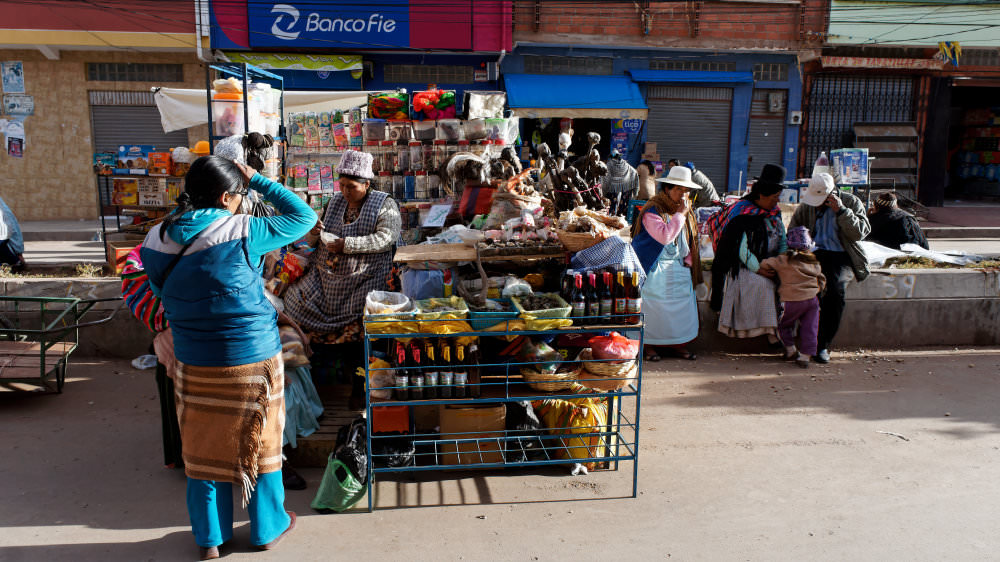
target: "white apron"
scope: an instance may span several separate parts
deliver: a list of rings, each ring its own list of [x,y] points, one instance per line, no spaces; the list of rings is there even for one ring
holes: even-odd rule
[[[666,244],[648,273],[645,282],[641,288],[642,303],[645,325],[644,343],[650,345],[672,345],[685,344],[695,339],[699,330],[697,304],[691,276],[691,270],[682,263],[689,251],[686,233],[683,229],[673,243]]]

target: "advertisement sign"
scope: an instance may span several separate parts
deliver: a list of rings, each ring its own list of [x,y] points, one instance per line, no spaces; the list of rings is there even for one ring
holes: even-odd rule
[[[284,47],[345,48],[410,47],[409,0],[369,0],[363,3],[353,2],[317,2],[297,0],[281,3],[257,0],[250,0],[247,5],[251,47]]]

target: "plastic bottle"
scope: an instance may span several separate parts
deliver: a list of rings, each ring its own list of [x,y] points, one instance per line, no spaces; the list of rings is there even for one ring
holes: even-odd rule
[[[813,176],[822,173],[830,173],[830,164],[829,160],[825,151],[823,151],[814,163]]]

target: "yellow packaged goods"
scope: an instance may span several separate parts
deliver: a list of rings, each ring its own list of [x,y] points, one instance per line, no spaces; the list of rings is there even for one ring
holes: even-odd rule
[[[416,302],[418,320],[456,320],[467,319],[469,310],[468,306],[462,298],[457,296],[453,296],[446,298],[433,298],[421,300]]]
[[[561,457],[574,461],[589,458],[595,458],[603,456],[602,436],[597,434],[606,430],[607,420],[607,402],[604,398],[586,397],[591,391],[580,384],[574,383],[571,388],[571,393],[583,395],[579,398],[567,399],[551,399],[533,402],[532,404],[544,425],[549,429],[550,434],[557,435],[574,434],[580,437],[560,438],[563,448],[559,452]],[[597,462],[582,463],[589,469],[595,469]]]
[[[442,442],[439,446],[441,451],[441,463],[451,465],[489,463],[503,463],[503,452],[496,438],[502,438],[506,425],[506,407],[502,404],[497,406],[483,407],[441,405],[439,412],[439,421]],[[481,439],[490,438],[488,442],[475,442],[448,444],[446,440]]]
[[[555,293],[540,293],[525,297],[510,297],[519,313],[519,318],[524,319],[528,330],[546,330],[564,328],[572,325],[572,321],[569,317],[572,310],[563,298]]]

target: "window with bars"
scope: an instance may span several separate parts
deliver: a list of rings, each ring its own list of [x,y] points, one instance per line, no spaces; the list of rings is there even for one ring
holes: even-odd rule
[[[571,57],[527,55],[524,58],[524,72],[530,74],[579,75],[611,75],[613,71],[613,59],[609,57]]]
[[[114,63],[87,63],[88,80],[93,81],[138,82],[183,82],[183,64]]]
[[[755,81],[768,81],[783,82],[788,80],[788,64],[782,63],[758,63],[753,66],[753,77]]]
[[[729,72],[733,71],[735,67],[734,63],[730,62],[708,61],[689,61],[667,60],[652,60],[650,63],[650,70],[670,70],[693,71],[706,71]]]
[[[384,81],[390,83],[431,84],[472,84],[474,77],[474,68],[470,66],[446,65],[415,65],[389,64],[384,66]]]

